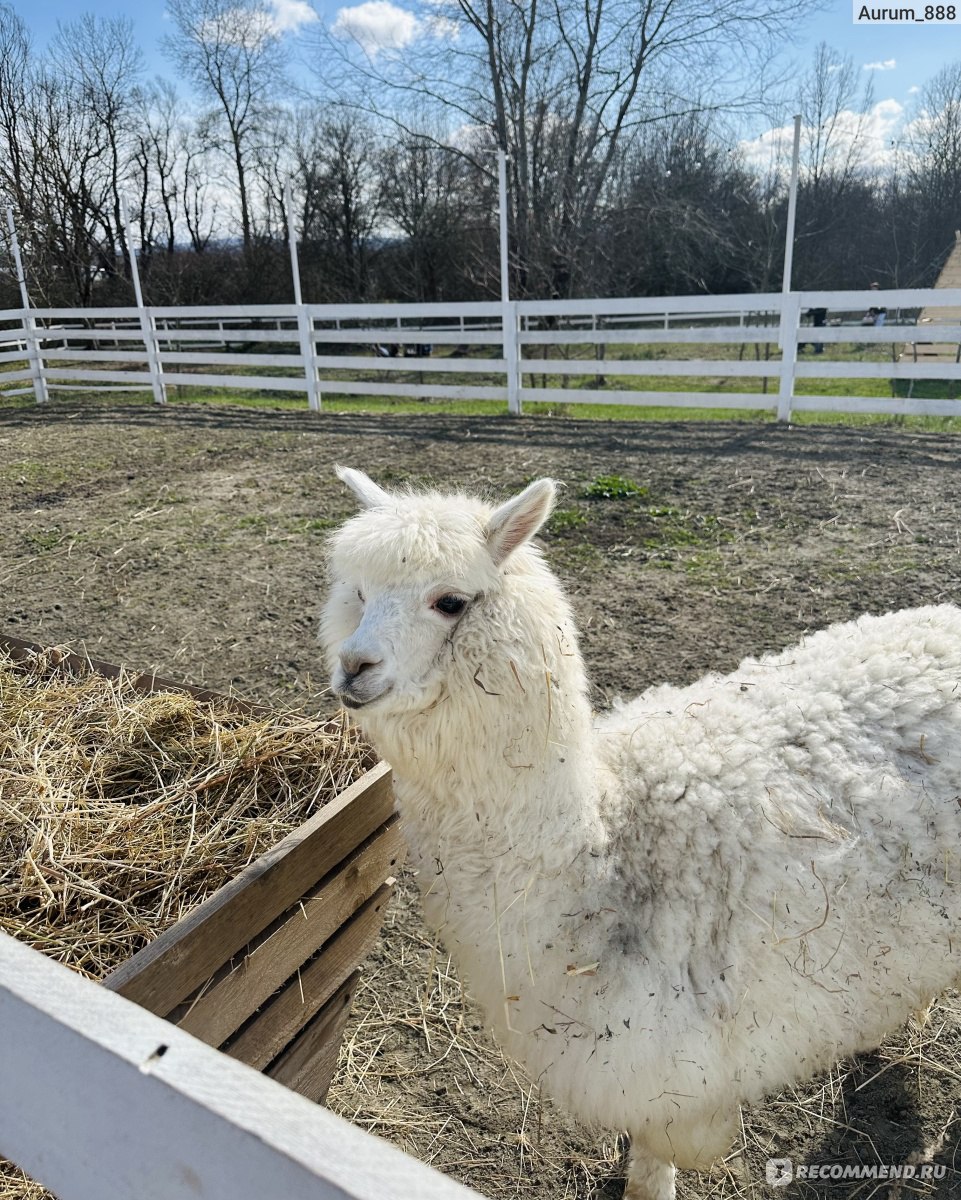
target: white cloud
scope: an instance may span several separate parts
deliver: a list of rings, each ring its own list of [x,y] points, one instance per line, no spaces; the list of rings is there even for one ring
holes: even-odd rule
[[[913,95],[918,94],[921,90],[919,86],[913,85],[907,89],[907,95]]]
[[[438,15],[432,15],[423,19],[420,23],[421,30],[430,36],[438,39],[455,40],[459,37],[460,29],[457,23],[449,17]]]
[[[289,32],[296,33],[305,25],[318,20],[317,14],[306,0],[268,0],[267,9],[228,8],[202,23],[201,34],[213,41],[246,46],[255,49],[275,37]]]
[[[401,49],[410,44],[418,35],[419,23],[416,15],[396,5],[389,0],[366,0],[361,4],[339,9],[331,29],[336,36],[356,41],[367,54],[373,56],[381,51]]]
[[[455,21],[444,15],[442,9],[450,7],[449,0],[426,0],[429,7],[436,11],[422,18],[388,0],[365,0],[360,4],[339,9],[331,28],[333,34],[346,40],[354,40],[371,58],[382,51],[400,50],[422,37],[451,40],[459,36],[459,27]]]
[[[297,32],[304,26],[315,22],[319,19],[316,12],[306,0],[269,0],[270,6],[273,10],[273,26],[278,33]]]
[[[902,132],[905,112],[903,105],[892,98],[877,102],[865,115],[846,109],[839,113],[831,135],[840,157],[858,135],[859,129],[862,145],[861,161],[866,168],[884,166],[891,161],[894,142]],[[789,167],[793,135],[793,124],[767,130],[754,139],[740,142],[740,147],[748,164],[763,172],[778,164],[785,170]],[[802,148],[805,142],[806,130],[802,128]]]
[[[863,69],[865,70],[884,71],[891,70],[896,68],[896,59],[891,58],[881,61],[876,61],[864,64]]]

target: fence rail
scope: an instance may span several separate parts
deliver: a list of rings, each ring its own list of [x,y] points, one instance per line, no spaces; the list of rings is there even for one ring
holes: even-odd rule
[[[5,1035],[0,1065],[0,1152],[66,1200],[101,1200],[108,1196],[155,1200],[267,1200],[482,1200],[473,1192],[149,1012],[0,932],[0,1023]]]
[[[768,409],[785,421],[796,411],[961,414],[961,324],[961,289],[903,289],[749,295],[389,305],[277,305],[11,310],[0,313],[0,385],[9,395],[32,391],[39,402],[58,389],[149,389],[163,403],[169,387],[277,391],[303,395],[312,410],[321,408],[323,397],[360,395],[498,401],[519,413],[528,402]],[[890,395],[853,394],[860,381],[886,382]],[[864,323],[871,308],[887,311],[884,323]],[[931,380],[944,382],[943,395],[913,395],[930,389]],[[826,313],[826,324],[806,324],[818,309]]]

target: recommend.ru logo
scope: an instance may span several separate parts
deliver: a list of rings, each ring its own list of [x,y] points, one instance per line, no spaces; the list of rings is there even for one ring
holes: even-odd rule
[[[796,1180],[814,1180],[835,1182],[861,1180],[917,1180],[927,1183],[945,1178],[948,1169],[944,1165],[931,1163],[892,1165],[886,1164],[857,1164],[823,1163],[815,1164],[795,1163],[789,1158],[773,1158],[767,1160],[765,1170],[766,1182],[773,1187],[783,1187]]]
[[[766,1167],[766,1180],[771,1186],[778,1187],[784,1186],[792,1182],[794,1176],[792,1160],[787,1158],[776,1158],[767,1160]]]

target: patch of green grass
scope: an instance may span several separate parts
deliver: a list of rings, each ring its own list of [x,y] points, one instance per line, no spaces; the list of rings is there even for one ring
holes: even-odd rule
[[[12,463],[0,469],[0,481],[33,488],[48,488],[65,484],[70,474],[64,469],[47,461],[21,460]]]
[[[263,514],[248,514],[237,519],[236,526],[239,529],[249,529],[261,532],[266,531],[270,525],[270,518]]]
[[[274,516],[266,514],[257,513],[240,516],[234,523],[234,529],[262,534],[268,540],[283,539],[300,535],[323,536],[340,524],[340,518],[297,518],[281,515]]]
[[[576,529],[585,526],[588,520],[587,514],[580,508],[569,508],[567,509],[556,509],[552,514],[547,524],[547,531],[551,533],[557,533]]]
[[[65,539],[60,526],[53,526],[40,531],[24,534],[24,539],[33,552],[40,553],[45,553],[57,547]]]
[[[304,533],[315,535],[324,535],[339,525],[340,521],[333,518],[315,518],[304,521],[301,527]]]
[[[620,476],[614,475],[605,475],[597,477],[581,491],[581,497],[589,499],[612,499],[617,500],[639,498],[646,498],[649,494],[648,489]]]
[[[605,559],[601,549],[588,540],[562,539],[550,543],[548,549],[549,560],[555,567],[575,571],[596,570],[603,566]]]
[[[642,537],[642,546],[656,555],[669,551],[677,551],[693,548],[715,548],[722,543],[733,539],[734,534],[723,526],[720,520],[712,514],[687,513],[670,506],[652,506],[645,510],[645,517],[650,520],[646,536]]]

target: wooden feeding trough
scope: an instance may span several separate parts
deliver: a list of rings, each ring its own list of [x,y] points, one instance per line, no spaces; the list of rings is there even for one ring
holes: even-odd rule
[[[404,849],[394,812],[389,768],[365,758],[360,777],[183,916],[102,978],[103,985],[313,1100],[323,1101],[330,1083],[360,968],[379,932]],[[260,717],[267,711],[230,698],[147,675],[134,676],[115,666],[10,638],[0,638],[0,654],[20,665],[41,654],[52,655],[68,669],[126,681],[124,685],[143,695],[171,693],[224,704]]]

